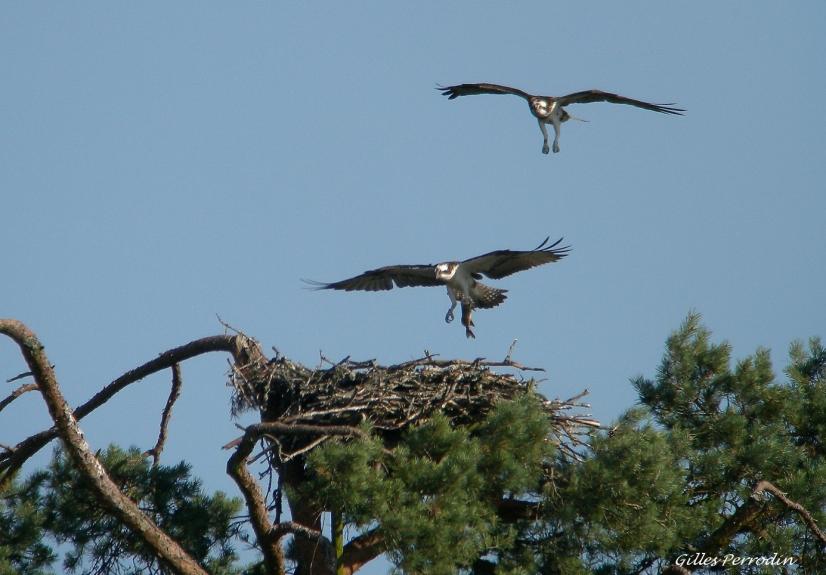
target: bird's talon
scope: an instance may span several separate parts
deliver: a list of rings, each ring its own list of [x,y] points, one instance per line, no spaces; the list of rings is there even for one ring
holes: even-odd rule
[[[446,314],[445,319],[446,323],[449,323],[453,321],[454,317],[454,315],[452,311],[450,311]]]

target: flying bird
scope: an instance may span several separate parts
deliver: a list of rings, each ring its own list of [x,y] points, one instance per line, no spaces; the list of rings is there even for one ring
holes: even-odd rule
[[[528,102],[532,114],[537,120],[543,136],[543,154],[549,154],[548,134],[545,124],[553,125],[555,135],[553,146],[554,153],[558,153],[561,124],[571,119],[582,121],[587,121],[571,115],[565,110],[565,106],[579,103],[606,102],[631,105],[644,109],[667,114],[683,115],[684,109],[672,107],[675,104],[655,104],[629,98],[612,93],[595,90],[589,90],[572,93],[561,97],[531,95],[519,89],[501,85],[485,83],[476,83],[443,87],[439,86],[436,88],[451,100],[461,96],[484,94],[510,94],[522,97]]]
[[[449,324],[454,318],[454,309],[461,302],[461,321],[465,328],[467,338],[474,338],[472,312],[476,308],[487,309],[495,307],[505,301],[507,290],[487,286],[478,281],[484,276],[493,279],[499,279],[541,265],[557,261],[568,254],[570,246],[556,247],[562,242],[562,238],[548,246],[549,236],[537,247],[529,251],[498,250],[462,261],[450,261],[433,265],[394,265],[367,271],[360,275],[337,282],[330,283],[302,280],[318,289],[328,289],[350,291],[390,291],[393,287],[430,286],[446,285],[451,304],[444,319]]]

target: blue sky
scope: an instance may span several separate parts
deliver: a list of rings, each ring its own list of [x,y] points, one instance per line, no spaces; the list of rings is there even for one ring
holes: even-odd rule
[[[69,402],[82,403],[107,382],[169,348],[222,331],[216,315],[292,358],[314,366],[320,354],[393,363],[418,356],[426,349],[448,357],[500,359],[517,338],[516,360],[548,369],[544,393],[565,398],[589,387],[594,415],[606,423],[636,402],[628,378],[655,373],[667,337],[693,308],[741,357],[766,345],[780,372],[791,340],[824,334],[826,123],[820,102],[826,90],[826,4],[819,2],[628,2],[572,3],[221,3],[5,3],[0,10],[0,192],[1,316],[22,319],[42,337]],[[467,341],[459,323],[444,325],[448,299],[442,288],[396,290],[379,294],[314,292],[302,289],[301,277],[334,282],[382,265],[463,259],[499,248],[530,249],[547,236],[564,237],[574,249],[564,261],[491,283],[510,291],[504,306],[475,314],[477,339]],[[228,415],[225,357],[213,356],[184,364],[184,392],[175,410],[166,460],[189,459],[208,487],[236,492],[224,473],[226,454],[218,448],[237,434]],[[590,121],[564,125],[560,153],[544,157],[536,124],[519,98],[484,96],[447,101],[435,85],[492,81],[547,95],[596,88],[654,102],[676,102],[689,111],[683,118],[606,104],[573,105],[569,111]],[[151,448],[170,379],[166,373],[138,384],[83,422],[88,438],[96,449],[111,441]],[[48,423],[42,400],[30,393],[1,414],[0,443],[12,444]],[[2,380],[25,370],[15,346],[0,343]]]

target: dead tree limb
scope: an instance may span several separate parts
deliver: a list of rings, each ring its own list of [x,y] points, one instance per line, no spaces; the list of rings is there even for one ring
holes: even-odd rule
[[[209,575],[178,544],[141,512],[135,503],[120,491],[96,458],[85,440],[71,409],[61,394],[54,372],[36,335],[18,320],[0,320],[0,332],[17,343],[32,373],[45,401],[58,433],[74,463],[89,482],[99,499],[109,507],[119,519],[143,539],[163,561],[167,562],[175,571],[184,575]]]
[[[164,447],[168,434],[168,425],[171,418],[171,414],[174,404],[180,396],[182,385],[182,378],[180,364],[177,363],[172,366],[172,384],[169,396],[166,404],[162,413],[158,439],[153,448],[144,452],[143,456],[152,456],[153,460],[153,467],[157,467],[159,463],[161,453]]]
[[[241,439],[235,452],[231,455],[227,463],[227,472],[235,482],[244,497],[249,514],[251,523],[263,554],[267,573],[279,575],[284,573],[284,558],[279,535],[274,533],[269,518],[265,501],[258,484],[247,467],[247,459],[251,453],[259,436],[253,433],[245,433]]]
[[[221,335],[202,338],[162,353],[156,358],[124,374],[110,383],[86,402],[74,410],[73,416],[79,420],[107,402],[110,398],[129,385],[157,372],[167,369],[178,363],[206,353],[223,351],[232,354],[236,362],[247,363],[250,358],[262,354],[249,338],[239,335],[233,336]],[[58,435],[57,429],[53,427],[29,437],[17,444],[11,451],[0,456],[0,485],[4,485],[24,463]],[[4,320],[8,323],[15,320]]]
[[[37,390],[38,386],[33,383],[29,384],[25,384],[20,386],[16,389],[8,396],[1,401],[0,402],[0,411],[1,411],[10,404],[16,399],[20,396],[27,392]]]

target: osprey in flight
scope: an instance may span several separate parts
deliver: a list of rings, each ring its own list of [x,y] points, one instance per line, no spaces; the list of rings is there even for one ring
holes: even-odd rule
[[[461,302],[462,320],[468,338],[474,338],[472,312],[474,308],[494,308],[505,300],[507,290],[489,287],[478,281],[484,276],[493,279],[498,279],[544,264],[557,261],[568,254],[570,246],[558,247],[563,238],[548,246],[549,237],[534,249],[527,251],[499,250],[462,261],[452,261],[431,265],[402,265],[388,266],[368,271],[352,278],[332,283],[327,283],[303,280],[319,289],[331,289],[349,291],[383,291],[398,287],[446,285],[451,304],[444,320],[449,323],[455,318],[453,312],[457,304]]]
[[[548,135],[545,125],[549,124],[553,125],[555,136],[553,143],[553,153],[559,152],[559,141],[561,124],[570,119],[585,121],[569,114],[563,107],[574,103],[606,102],[618,104],[626,104],[649,110],[667,114],[681,115],[685,110],[673,107],[673,104],[655,104],[629,98],[615,94],[596,90],[589,90],[573,93],[560,97],[531,95],[519,89],[500,85],[484,83],[475,83],[436,88],[451,100],[461,96],[481,94],[510,94],[520,96],[528,102],[531,112],[537,120],[544,139],[542,153],[549,154]]]

